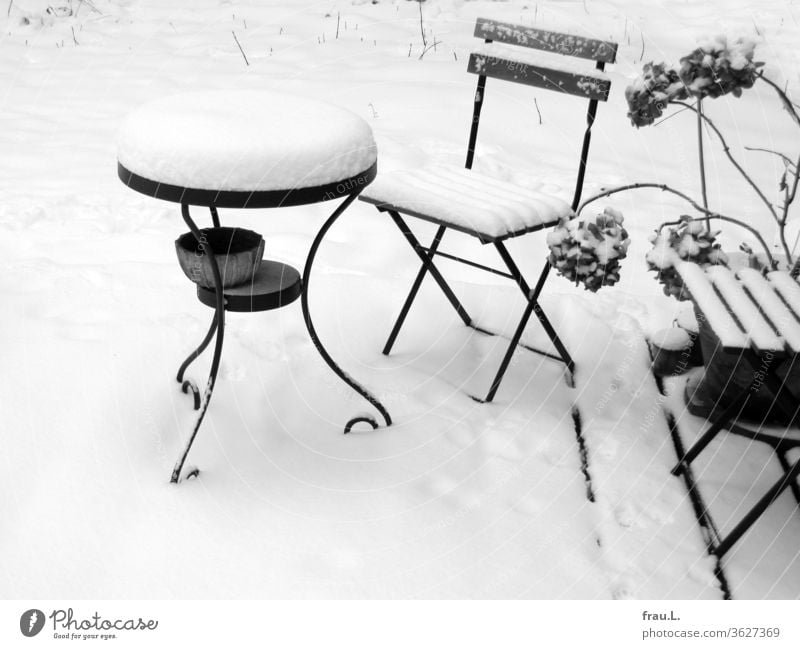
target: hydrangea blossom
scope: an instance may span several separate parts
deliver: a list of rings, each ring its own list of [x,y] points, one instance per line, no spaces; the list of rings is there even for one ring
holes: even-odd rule
[[[576,222],[564,219],[547,235],[547,244],[551,251],[550,262],[559,273],[577,284],[583,284],[586,289],[595,292],[601,287],[614,285],[619,279],[620,260],[625,258],[630,241],[627,233],[623,225],[623,215],[618,211],[607,207],[593,222]]]
[[[692,96],[714,98],[730,93],[737,97],[741,96],[742,90],[753,86],[758,75],[758,69],[764,63],[752,61],[756,42],[750,39],[739,38],[730,43],[725,36],[717,36],[716,38],[700,45],[697,49],[680,60],[679,76]]]
[[[655,64],[651,62],[644,65],[642,77],[638,78],[634,83],[626,88],[625,94],[629,107],[628,115],[635,126],[639,127],[649,125],[662,115],[665,108],[670,101],[689,98],[688,92],[675,69],[669,68],[665,63]]]
[[[655,271],[666,295],[682,300],[687,298],[683,290],[683,282],[674,267],[681,261],[691,261],[703,267],[714,265],[727,265],[728,257],[721,249],[716,239],[719,233],[707,231],[702,221],[694,219],[687,215],[682,215],[679,225],[658,231],[650,237],[653,247],[646,255],[646,261],[650,270]]]
[[[753,61],[755,42],[751,39],[739,38],[731,42],[723,35],[702,43],[688,55],[680,59],[680,65],[677,69],[664,63],[656,64],[651,62],[644,65],[642,76],[627,87],[625,93],[629,108],[628,114],[633,124],[638,127],[650,125],[661,116],[669,102],[683,100],[691,96],[699,98],[714,98],[727,94],[739,97],[743,89],[752,87],[758,76],[758,69],[763,63]]]

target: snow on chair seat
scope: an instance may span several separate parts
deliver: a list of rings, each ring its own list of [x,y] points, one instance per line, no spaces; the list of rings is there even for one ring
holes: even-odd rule
[[[567,203],[557,197],[483,175],[468,169],[452,166],[429,166],[411,170],[403,170],[382,174],[361,194],[361,199],[387,210],[393,209],[476,236],[484,243],[488,243],[556,224],[560,218],[573,216],[573,211]]]

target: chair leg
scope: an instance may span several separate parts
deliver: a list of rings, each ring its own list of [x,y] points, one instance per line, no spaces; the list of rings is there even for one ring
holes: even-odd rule
[[[800,474],[800,458],[767,492],[722,541],[716,547],[715,552],[718,557],[722,557],[758,519],[766,510]]]
[[[389,355],[400,330],[403,325],[424,278],[428,271],[428,266],[424,264],[420,268],[417,275],[384,347],[382,351],[383,355]],[[442,225],[438,230],[429,248],[428,257],[431,260],[442,239],[445,229]]]
[[[491,402],[493,399],[505,374],[522,335],[526,327],[530,317],[537,303],[531,300],[526,308],[512,338],[496,375],[492,383],[485,399],[486,402]]]
[[[392,218],[420,259],[422,265],[384,347],[383,354],[388,355],[391,350],[426,274],[430,273],[466,326],[470,326],[472,322],[471,318],[433,262],[433,258],[446,230],[446,226],[440,226],[431,244],[427,250],[422,246],[397,211],[388,211]]]
[[[569,370],[570,374],[574,376],[575,370],[575,364],[569,353],[552,325],[537,301],[534,304],[534,313]]]
[[[535,286],[531,291],[519,268],[502,242],[496,242],[495,246],[503,261],[528,302],[523,318],[513,338],[514,344],[504,359],[505,367],[501,368],[504,374],[507,364],[506,357],[510,362],[510,357],[519,341],[522,333],[532,312],[534,313],[557,351],[561,359],[568,368],[571,377],[574,376],[575,368],[574,361],[541,307],[538,300],[550,271],[550,264],[546,261]],[[493,397],[496,390],[499,385],[499,380],[495,386],[494,382],[490,393]]]
[[[711,425],[704,433],[701,437],[683,456],[671,470],[672,475],[678,476],[690,465],[717,435],[731,420],[739,418],[733,414],[738,410],[740,411],[745,407],[749,398],[750,390],[749,387],[738,395],[716,420]]]

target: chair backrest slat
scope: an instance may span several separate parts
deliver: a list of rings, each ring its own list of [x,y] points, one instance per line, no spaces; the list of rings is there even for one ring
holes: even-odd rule
[[[474,35],[483,39],[506,43],[606,63],[615,63],[617,48],[617,43],[544,30],[491,20],[478,17]]]
[[[467,70],[472,73],[537,87],[590,99],[606,101],[610,91],[611,81],[598,76],[545,67],[505,58],[473,52],[470,56]]]
[[[478,83],[474,98],[473,117],[465,166],[472,168],[487,77],[528,85],[579,97],[588,100],[586,122],[571,209],[577,210],[580,202],[586,170],[592,129],[599,101],[607,101],[611,83],[603,72],[605,65],[616,61],[617,43],[545,30],[481,18],[477,18],[474,35],[485,40],[485,44],[481,51],[471,53],[468,64],[468,71],[478,75]],[[584,70],[578,61],[567,62],[557,55],[595,61],[594,70]],[[537,50],[545,53],[540,57],[522,48]]]

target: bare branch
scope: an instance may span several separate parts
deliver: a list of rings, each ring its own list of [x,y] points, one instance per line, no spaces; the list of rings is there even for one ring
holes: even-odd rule
[[[704,214],[707,218],[721,220],[735,224],[750,232],[760,243],[767,257],[772,268],[776,268],[777,265],[764,239],[756,229],[737,219],[705,209],[695,201],[685,194],[665,184],[659,183],[635,183],[604,190],[585,200],[578,209],[576,214],[580,214],[587,205],[601,198],[628,190],[649,188],[658,189],[678,196],[682,198],[698,211]],[[671,224],[667,222],[660,227]]]
[[[787,165],[794,165],[793,161],[789,157],[784,154],[780,152],[769,149],[757,147],[749,147],[745,146],[744,148],[749,151],[770,153],[778,156],[784,160]]]
[[[757,77],[762,80],[772,87],[778,95],[787,111],[796,123],[800,126],[800,116],[797,111],[795,106],[784,91],[771,80],[764,76],[763,72],[760,72]]]
[[[759,197],[765,205],[776,222],[780,224],[780,220],[772,204],[766,197],[758,186],[749,175],[736,160],[731,153],[728,145],[722,134],[711,119],[694,107],[681,101],[675,101],[670,103],[685,106],[698,113],[709,127],[715,132],[721,143],[725,154],[731,163]]]

